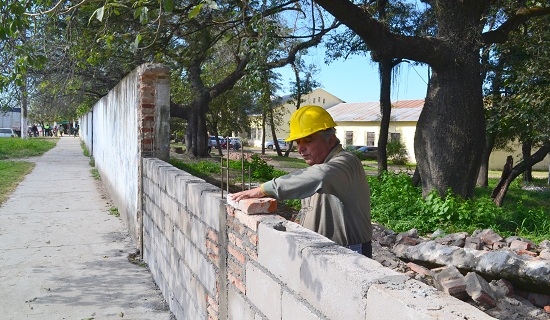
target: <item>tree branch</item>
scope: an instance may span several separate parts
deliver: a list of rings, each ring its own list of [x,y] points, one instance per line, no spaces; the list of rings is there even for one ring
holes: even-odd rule
[[[499,43],[503,43],[507,41],[510,33],[518,28],[522,24],[534,17],[542,16],[550,14],[550,7],[546,8],[537,7],[535,8],[522,8],[518,10],[514,16],[512,16],[499,27],[495,30],[487,32],[482,35],[483,42],[486,44]]]

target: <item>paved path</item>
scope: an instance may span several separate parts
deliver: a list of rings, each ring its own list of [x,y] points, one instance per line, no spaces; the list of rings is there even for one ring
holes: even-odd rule
[[[88,157],[84,157],[79,138],[61,137],[56,147],[40,157],[33,159],[37,166],[20,184],[10,197],[0,208],[0,319],[45,319],[173,319],[147,268],[129,262],[127,255],[135,250],[121,219],[109,214],[110,202],[101,189],[100,182],[93,179]]]

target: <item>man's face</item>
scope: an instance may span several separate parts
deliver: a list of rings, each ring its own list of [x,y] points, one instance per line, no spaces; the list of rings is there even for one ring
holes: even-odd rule
[[[313,134],[308,136],[301,139],[295,141],[298,145],[298,151],[308,165],[322,164],[334,146],[335,139],[333,137],[326,139],[318,133]]]

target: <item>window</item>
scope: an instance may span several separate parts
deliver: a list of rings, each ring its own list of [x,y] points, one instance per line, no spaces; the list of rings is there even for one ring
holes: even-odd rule
[[[323,97],[323,104],[325,104],[325,99]]]
[[[316,99],[317,98],[313,98],[313,103],[315,103]]]
[[[390,142],[400,142],[400,133],[390,133]]]
[[[346,131],[345,136],[345,145],[348,146],[354,145],[353,144],[353,131]]]
[[[375,132],[367,132],[365,142],[366,140],[366,146],[374,146],[375,144]]]

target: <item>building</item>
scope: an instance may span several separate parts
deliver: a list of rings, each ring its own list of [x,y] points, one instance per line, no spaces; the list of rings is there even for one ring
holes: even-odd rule
[[[337,124],[336,133],[342,144],[345,146],[357,145],[362,146],[377,146],[380,132],[380,123],[381,119],[380,106],[379,102],[366,102],[364,103],[341,103],[327,109]],[[410,162],[415,162],[414,151],[414,138],[417,122],[424,104],[424,100],[403,100],[392,103],[392,108],[389,129],[389,141],[399,141],[404,144],[407,150],[407,154]]]
[[[289,96],[279,97],[277,104],[273,109],[275,124],[275,130],[277,138],[281,138],[286,139],[289,134],[289,126],[291,113],[296,110],[296,101]],[[301,105],[317,105],[327,109],[340,103],[343,103],[344,101],[322,89],[320,88],[314,90],[310,93],[302,96]],[[261,115],[254,115],[250,117],[251,119],[251,132],[248,138],[251,145],[261,147],[263,131],[262,126],[262,119]],[[269,125],[269,121],[266,121],[265,130],[266,133],[265,138],[266,142],[273,139],[271,132],[271,126]]]
[[[327,110],[337,124],[336,133],[343,146],[378,146],[381,116],[379,102],[369,102],[347,103],[322,89],[316,89],[309,94],[303,96],[302,106],[307,105],[319,105]],[[416,163],[414,151],[414,140],[418,119],[424,105],[424,100],[400,100],[392,103],[388,141],[399,141],[405,145],[409,162]],[[276,130],[277,138],[287,138],[289,134],[289,122],[291,113],[296,109],[296,103],[287,96],[282,98],[278,106],[274,108],[274,112],[280,121],[276,122]],[[514,159],[514,165],[520,162],[522,158],[520,144],[516,143],[511,145],[512,152],[500,150],[493,150],[489,162],[489,170],[503,170],[508,155],[512,155]],[[261,117],[254,116],[250,140],[254,146],[261,146],[262,136]],[[550,155],[536,165],[532,169],[539,171],[548,171],[550,167]],[[270,127],[266,124],[266,141],[272,140]]]
[[[1,109],[0,107],[0,127],[3,128],[9,128],[16,129],[20,130],[21,124],[21,108],[15,108]]]

